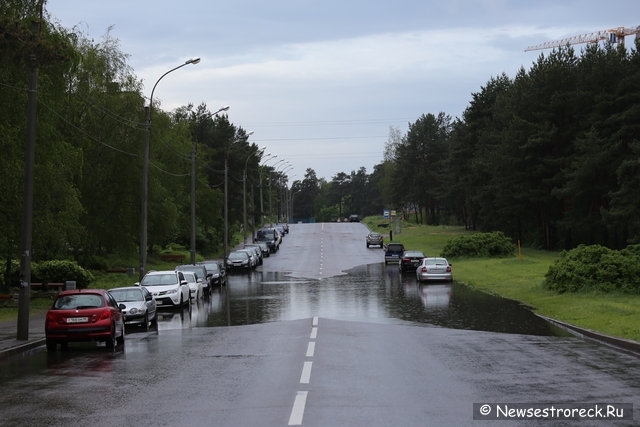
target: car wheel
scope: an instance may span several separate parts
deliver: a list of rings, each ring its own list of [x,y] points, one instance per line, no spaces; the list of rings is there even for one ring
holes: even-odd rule
[[[117,337],[116,340],[117,344],[121,346],[123,346],[125,343],[125,329],[124,324],[123,324],[120,337]]]
[[[158,318],[157,315],[157,308],[154,314],[154,316],[151,320],[151,324],[153,325],[157,325]]]
[[[369,244],[368,242],[366,245],[366,246],[368,249],[370,245]]]
[[[143,321],[143,329],[144,331],[148,331],[149,327],[149,322],[148,313],[146,313],[144,318]]]
[[[51,352],[55,352],[57,347],[57,342],[52,340],[46,340],[46,345],[47,351]]]
[[[105,342],[106,347],[112,349],[114,348],[115,338],[115,327],[116,326],[112,325],[111,335],[110,338],[106,339]]]

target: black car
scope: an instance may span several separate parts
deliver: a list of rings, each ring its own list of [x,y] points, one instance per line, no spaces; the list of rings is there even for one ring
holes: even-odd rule
[[[255,242],[265,242],[269,247],[271,253],[275,253],[279,250],[280,238],[281,240],[280,234],[278,230],[274,228],[264,228],[258,230],[256,234]]]
[[[360,222],[360,219],[358,215],[352,214],[349,218],[349,222]]]
[[[246,244],[245,243],[244,248],[250,248],[248,247],[254,248],[252,247],[258,248],[262,255],[262,258],[267,257],[271,254],[270,253],[268,245],[264,242],[256,242],[258,243]],[[262,260],[261,263],[262,265]]]
[[[390,262],[399,262],[405,250],[403,243],[391,243],[384,245],[384,249],[385,253],[384,256],[385,264],[388,264]]]
[[[227,281],[226,270],[224,264],[221,260],[207,260],[196,263],[204,266],[210,283],[214,286],[219,286],[226,285]]]
[[[423,252],[414,250],[406,250],[402,255],[399,262],[399,269],[400,273],[411,270],[416,270],[421,263],[425,256]]]

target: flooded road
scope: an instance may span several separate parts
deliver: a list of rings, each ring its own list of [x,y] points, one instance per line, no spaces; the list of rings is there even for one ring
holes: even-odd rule
[[[292,227],[280,251],[251,273],[231,273],[228,286],[214,291],[210,297],[179,310],[161,310],[157,326],[146,332],[139,328],[127,330],[126,343],[113,351],[94,343],[73,343],[67,351],[46,352],[45,348],[13,357],[0,364],[0,426],[110,426],[114,425],[269,426],[301,425],[306,426],[475,426],[475,404],[630,404],[640,401],[640,358],[571,335],[547,323],[516,302],[478,292],[457,283],[418,284],[412,274],[400,275],[396,265],[384,265],[381,249],[367,249],[364,243],[365,229],[362,224],[312,224]],[[582,420],[579,425],[636,425],[635,420],[628,419]],[[539,419],[511,420],[504,425],[539,425]],[[554,426],[575,425],[575,420],[543,419]]]
[[[250,324],[301,319],[316,316],[336,319],[382,323],[410,322],[419,325],[533,335],[568,336],[569,333],[541,319],[520,303],[480,292],[457,283],[418,284],[413,274],[407,273],[400,275],[396,266],[379,263],[354,268],[344,275],[318,280],[293,278],[276,272],[257,271],[247,274],[235,273],[230,276],[230,311],[225,302],[226,294],[224,288],[213,294],[210,302],[205,301],[201,308],[194,308],[192,326],[221,326]],[[263,266],[268,267],[268,258]]]

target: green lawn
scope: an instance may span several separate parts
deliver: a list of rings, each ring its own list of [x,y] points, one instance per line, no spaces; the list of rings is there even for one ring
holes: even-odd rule
[[[558,257],[559,253],[523,248],[521,259],[517,256],[507,259],[451,259],[455,279],[471,287],[519,301],[528,305],[537,313],[572,324],[622,338],[640,340],[640,296],[620,294],[587,293],[573,294],[559,294],[544,289],[542,285],[546,273],[549,267]],[[470,232],[461,227],[408,225],[404,223],[401,234],[394,233],[393,242],[402,242],[407,249],[422,250],[427,256],[437,256],[449,239]],[[365,223],[373,230],[388,234],[386,230],[377,227],[378,223],[385,222],[378,217],[364,218]]]

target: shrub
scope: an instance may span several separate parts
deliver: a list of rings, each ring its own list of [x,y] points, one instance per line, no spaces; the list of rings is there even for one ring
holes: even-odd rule
[[[516,247],[502,232],[493,232],[491,233],[479,233],[461,236],[455,239],[450,240],[442,249],[441,256],[448,258],[469,257],[507,257],[514,256]]]
[[[563,252],[560,257],[550,267],[545,276],[545,286],[549,289],[560,293],[585,291],[618,292],[638,294],[640,290],[640,246],[634,245],[619,251],[609,249],[599,245],[581,245],[571,250]]]
[[[75,281],[77,289],[87,288],[94,279],[92,273],[84,269],[75,262],[66,260],[54,260],[50,261],[46,261],[35,264],[32,268],[31,282],[54,283],[64,283],[67,281]]]

